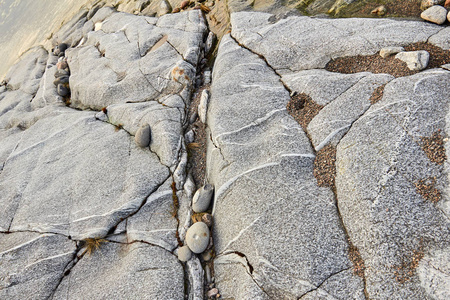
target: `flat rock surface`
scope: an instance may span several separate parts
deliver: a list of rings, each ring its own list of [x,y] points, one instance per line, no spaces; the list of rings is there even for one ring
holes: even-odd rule
[[[0,288],[0,298],[15,299],[80,299],[104,297],[108,298],[181,299],[190,291],[185,289],[185,271],[173,252],[179,245],[177,208],[173,198],[177,187],[183,188],[186,164],[183,136],[184,125],[206,28],[205,22],[199,11],[191,11],[159,19],[116,12],[110,8],[103,8],[92,12],[82,11],[53,37],[57,43],[64,41],[73,46],[65,52],[69,59],[71,97],[58,97],[53,82],[58,58],[42,48],[33,48],[22,56],[22,60],[9,71],[0,90]],[[149,147],[139,147],[133,138],[139,127],[149,123],[152,137]],[[94,241],[94,247],[86,252],[86,241]],[[94,31],[97,23],[102,23],[101,30]],[[104,57],[97,51],[106,50]]]
[[[449,235],[446,155],[441,144],[448,133],[446,123],[450,72],[440,69],[426,70],[415,75],[394,79],[392,75],[364,73],[348,74],[331,73],[322,69],[331,58],[374,54],[384,47],[401,46],[420,41],[438,41],[443,29],[435,25],[412,21],[346,19],[332,20],[303,17],[289,17],[277,21],[269,14],[242,11],[231,15],[232,32],[222,39],[214,68],[210,105],[207,120],[210,132],[208,151],[208,178],[215,186],[213,234],[216,248],[215,269],[216,285],[222,294],[243,300],[250,294],[253,298],[316,299],[378,299],[399,298],[446,299],[449,275],[444,266],[448,264]],[[286,107],[293,92],[307,96],[320,108],[313,115],[303,114],[308,117],[306,132],[287,114]],[[319,167],[325,164],[331,166],[326,176],[332,180],[326,184],[319,177]],[[321,155],[324,146],[337,150],[336,157]],[[294,108],[300,111],[309,108],[305,102]]]
[[[314,153],[306,136],[299,125],[288,114],[285,107],[289,99],[289,94],[281,83],[280,78],[261,58],[240,46],[228,35],[222,40],[215,66],[208,119],[211,132],[211,139],[208,152],[208,173],[210,182],[216,186],[213,212],[215,222],[213,232],[218,264],[229,261],[242,272],[248,272],[256,285],[247,280],[242,284],[252,289],[256,298],[260,297],[296,299],[320,286],[323,282],[332,277],[339,278],[342,271],[351,268],[351,263],[347,256],[347,245],[331,190],[318,187],[313,174]],[[216,283],[221,293],[242,299],[248,296],[237,281],[229,282],[229,268],[224,266],[216,270]],[[348,287],[349,293],[362,295],[363,288],[362,281],[356,278],[360,285]]]
[[[176,256],[161,248],[141,243],[137,243],[126,245],[118,243],[105,242],[94,252],[84,257],[72,268],[70,273],[64,277],[53,296],[54,299],[84,299],[89,298],[126,299],[184,299],[183,269]]]

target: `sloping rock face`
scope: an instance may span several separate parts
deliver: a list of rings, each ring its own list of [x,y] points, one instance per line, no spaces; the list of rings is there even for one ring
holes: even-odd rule
[[[216,188],[213,211],[215,222],[213,232],[217,256],[214,261],[216,285],[225,299],[448,299],[449,275],[448,271],[449,255],[448,187],[446,153],[449,81],[450,73],[443,69],[426,70],[411,76],[396,78],[388,74],[357,73],[353,74],[332,73],[323,69],[332,58],[359,55],[371,55],[388,46],[404,46],[411,43],[430,41],[444,48],[439,27],[421,22],[385,20],[350,19],[333,20],[304,17],[290,17],[277,21],[271,14],[248,12],[231,14],[232,32],[222,39],[214,68],[210,105],[207,117],[210,135],[207,172],[208,179]],[[299,125],[288,113],[286,106],[300,96],[311,99],[292,106],[301,113],[312,106],[319,107],[316,113],[303,113],[310,118]],[[321,173],[321,165],[331,166],[327,172]],[[374,102],[374,96],[381,90],[385,93]]]
[[[6,83],[0,89],[0,299],[71,299],[102,298],[183,299],[188,293],[185,272],[173,251],[179,244],[177,215],[173,196],[181,191],[185,181],[186,152],[183,135],[187,110],[207,29],[200,10],[155,18],[119,13],[109,7],[90,12],[84,11],[55,35],[57,43],[65,42],[73,47],[66,51],[70,72],[71,98],[61,99],[53,83],[58,58],[42,48],[31,49],[6,76]],[[151,129],[150,146],[141,147],[133,140],[137,130],[147,123]]]

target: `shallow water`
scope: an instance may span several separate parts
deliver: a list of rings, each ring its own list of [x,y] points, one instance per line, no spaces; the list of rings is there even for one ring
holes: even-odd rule
[[[10,66],[13,65],[20,55],[30,48],[43,44],[47,49],[51,46],[49,40],[51,33],[57,30],[64,23],[71,19],[80,9],[84,5],[94,1],[92,0],[0,0],[0,82],[4,78]]]

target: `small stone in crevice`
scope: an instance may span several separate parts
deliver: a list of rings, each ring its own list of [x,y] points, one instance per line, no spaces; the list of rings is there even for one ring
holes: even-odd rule
[[[446,154],[444,144],[444,137],[440,134],[440,130],[437,130],[439,131],[432,133],[434,134],[430,137],[422,137],[420,138],[422,143],[421,148],[422,146],[422,149],[430,160],[431,161],[438,164],[442,164],[445,162],[446,158]]]
[[[384,84],[376,88],[369,99],[369,100],[372,105],[376,103],[382,99],[383,95],[384,88],[386,84]]]
[[[332,145],[328,145],[323,148],[317,152],[316,157],[314,161],[314,169],[313,173],[317,181],[318,186],[323,187],[328,187],[335,188],[335,182],[336,170],[335,166],[336,158],[336,148]]]
[[[314,102],[310,96],[303,93],[299,93],[294,95],[293,95],[287,105],[287,110],[290,115],[299,123],[306,132],[308,125],[311,121],[320,111],[324,106],[318,104]]]
[[[428,178],[419,180],[414,183],[417,193],[419,194],[425,199],[434,203],[437,203],[440,199],[441,201],[441,193],[435,186],[436,182],[436,178],[432,177]]]

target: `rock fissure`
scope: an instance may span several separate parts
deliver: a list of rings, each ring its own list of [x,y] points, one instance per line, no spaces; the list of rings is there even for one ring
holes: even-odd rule
[[[46,299],[51,300],[53,299],[56,292],[63,281],[65,277],[69,275],[71,271],[82,258],[84,257],[85,253],[83,253],[79,256],[78,257],[79,250],[80,252],[83,247],[82,245],[78,245],[76,250],[74,251],[73,255],[72,260],[67,263],[60,278],[51,295]],[[70,290],[70,285],[69,288]]]
[[[288,86],[284,83],[282,79],[282,75],[278,73],[277,69],[273,68],[269,63],[265,57],[261,54],[260,54],[248,47],[242,44],[230,33],[230,37],[241,47],[256,55],[262,60],[263,60],[268,67],[277,75],[281,84],[282,84],[286,91],[288,91],[289,95],[293,94],[292,93],[292,92]]]
[[[335,276],[343,272],[350,270],[352,268],[346,268],[331,274],[326,278],[316,287],[306,292],[297,299],[300,300],[304,297],[311,293],[320,289],[328,280],[334,276]]]

